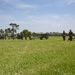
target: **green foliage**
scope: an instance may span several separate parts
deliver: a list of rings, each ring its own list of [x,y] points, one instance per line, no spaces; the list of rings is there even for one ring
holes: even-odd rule
[[[22,40],[24,41],[20,40],[0,40],[0,75],[75,75],[75,40],[71,41],[65,40],[67,41],[63,41],[62,38],[63,37],[50,37],[50,39],[48,40],[45,39],[41,41],[39,39],[31,40],[33,41],[27,40],[28,41]]]
[[[18,25],[15,23],[10,23],[9,25],[13,28],[11,29],[14,35],[14,32],[17,32],[17,29],[19,29],[19,25]]]
[[[37,35],[34,31],[32,34],[33,37],[36,37]]]
[[[28,36],[29,32],[26,28],[24,31],[23,29],[23,32],[24,36]]]
[[[27,40],[27,38],[28,36],[31,41],[31,32],[26,29],[22,31],[24,32],[23,33],[26,40]]]
[[[5,28],[5,33],[11,33],[12,29],[11,31],[11,28],[7,28],[6,30]]]

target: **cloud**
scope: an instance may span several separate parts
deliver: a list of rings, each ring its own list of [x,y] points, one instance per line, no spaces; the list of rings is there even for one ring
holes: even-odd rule
[[[75,0],[58,0],[56,3],[55,1],[56,5],[60,6],[64,5],[62,6],[66,5],[70,5],[75,4]]]
[[[20,0],[1,0],[0,3],[3,3],[4,4],[13,6],[15,8],[24,9],[28,9],[31,8],[29,9],[33,8],[37,8],[37,6],[33,4],[26,3],[24,0],[24,2]]]
[[[63,6],[75,4],[75,0],[52,0],[54,1],[49,1],[49,3],[45,4],[43,5],[47,7],[58,6]]]
[[[74,32],[75,28],[75,17],[71,14],[67,14],[69,13],[65,14],[60,14],[62,15],[56,14],[52,14],[42,15],[36,16],[38,15],[34,16],[36,15],[26,15],[25,17],[21,16],[22,18],[23,19],[19,19],[18,17],[8,15],[0,14],[0,22],[1,20],[0,25],[3,29],[4,27],[7,28],[11,22],[14,23],[16,23],[20,25],[19,31],[22,31],[23,29],[27,29],[33,32],[52,32],[50,31],[55,32],[53,31],[57,32],[55,31],[62,32],[64,30],[66,30],[68,33],[69,29],[72,29]]]
[[[17,8],[23,9],[30,8],[37,8],[37,6],[36,5],[24,4],[17,4]]]
[[[50,31],[55,32],[53,31],[58,32],[56,31],[61,32],[64,30],[68,32],[70,28],[71,29],[74,31],[75,29],[74,30],[75,26],[75,19],[72,14],[67,14],[69,13],[65,14],[61,14],[63,15],[55,14],[41,15],[37,16],[31,15],[27,15],[24,19],[24,16],[22,20],[16,19],[18,20],[15,19],[10,21],[13,22],[14,22],[20,25],[20,31],[24,30],[22,29],[27,29],[33,32],[52,32]]]
[[[36,29],[36,31],[43,31],[41,30],[46,31],[60,31],[60,32],[64,30],[66,30],[68,33],[69,29],[70,29],[74,30],[75,26],[75,20],[74,22],[75,18],[73,18],[73,15],[67,14],[60,15],[56,14],[50,14],[48,15],[34,16],[29,16],[28,19],[28,23],[25,23],[29,26],[28,27],[30,26],[31,27],[31,25],[34,29],[32,30]],[[31,29],[31,28],[30,28],[30,29]]]
[[[75,2],[75,0],[63,0],[69,5],[74,4]]]
[[[3,2],[8,3],[12,2],[14,0],[3,0]]]
[[[17,1],[18,0],[2,0],[3,3],[10,4],[11,2],[11,4]]]

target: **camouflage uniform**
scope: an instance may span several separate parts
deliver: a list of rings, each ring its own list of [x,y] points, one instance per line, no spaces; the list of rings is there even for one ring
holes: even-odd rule
[[[65,31],[63,31],[63,39],[65,42]]]
[[[72,41],[73,32],[70,30],[69,33],[69,40]]]

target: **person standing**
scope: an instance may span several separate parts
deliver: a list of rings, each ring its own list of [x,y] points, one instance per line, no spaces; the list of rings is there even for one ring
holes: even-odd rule
[[[65,35],[66,35],[65,31],[63,31],[63,39],[65,42]]]
[[[72,41],[73,32],[72,32],[70,28],[69,35],[69,40]]]

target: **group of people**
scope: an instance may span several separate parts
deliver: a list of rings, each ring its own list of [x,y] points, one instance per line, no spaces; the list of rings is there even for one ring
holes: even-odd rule
[[[68,40],[72,41],[73,37],[73,33],[70,29],[68,36],[69,34],[69,36]],[[63,40],[65,41],[66,34],[64,30],[63,33]]]

